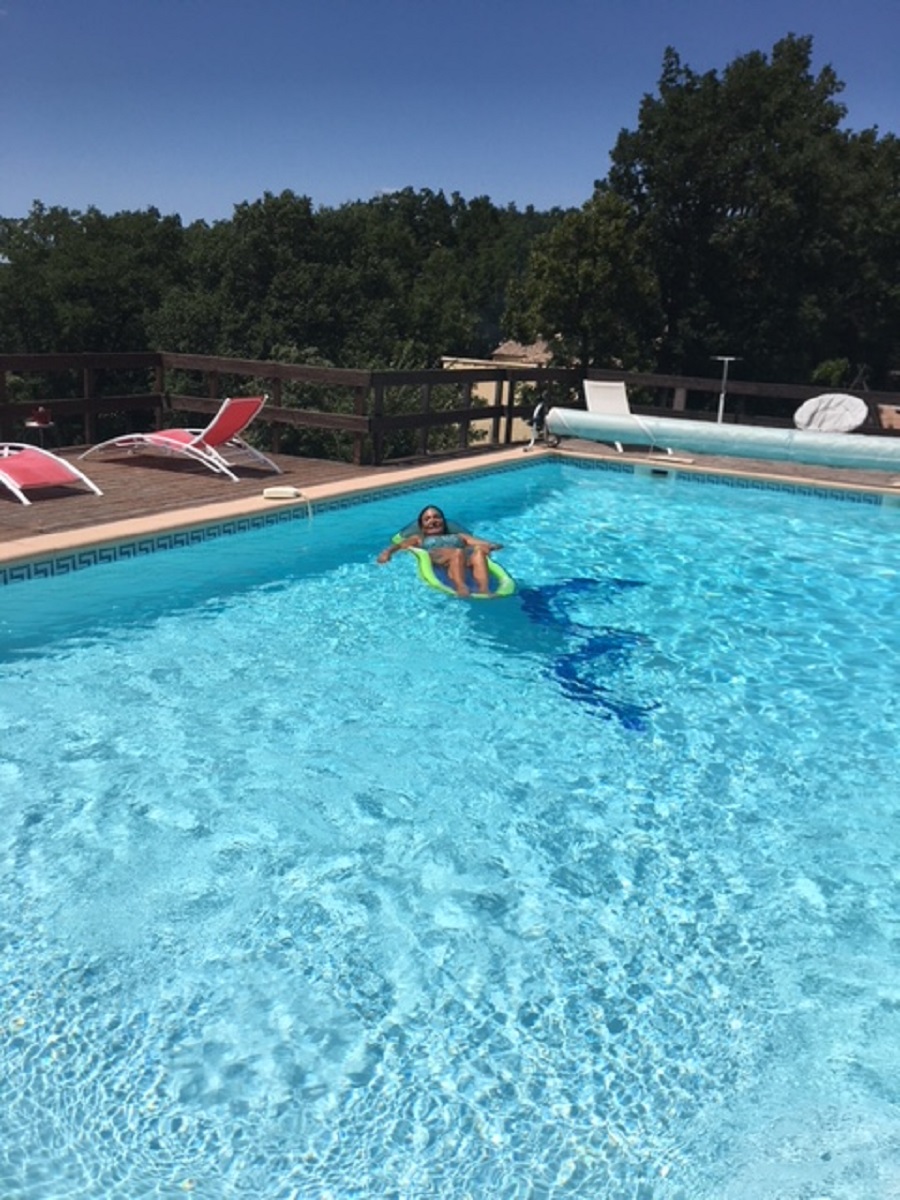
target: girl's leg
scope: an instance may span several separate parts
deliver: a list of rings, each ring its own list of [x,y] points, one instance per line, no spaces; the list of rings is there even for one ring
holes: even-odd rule
[[[490,588],[488,558],[486,552],[479,547],[472,550],[469,564],[479,592],[483,594],[489,594]]]
[[[431,558],[434,563],[445,568],[456,593],[460,596],[465,597],[471,593],[466,581],[466,557],[464,551],[460,549],[441,549],[431,552]]]

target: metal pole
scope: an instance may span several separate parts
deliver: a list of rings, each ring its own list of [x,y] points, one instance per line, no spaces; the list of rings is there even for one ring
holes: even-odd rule
[[[722,362],[723,366],[721,388],[718,405],[717,418],[717,423],[722,423],[723,419],[727,382],[729,363],[740,360],[735,356],[716,355],[712,356],[713,360]]]

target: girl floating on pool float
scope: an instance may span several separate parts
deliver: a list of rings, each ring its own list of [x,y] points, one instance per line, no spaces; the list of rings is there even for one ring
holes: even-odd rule
[[[407,535],[405,530],[376,558],[379,563],[387,563],[398,550],[414,550],[420,555],[420,573],[426,581],[442,590],[450,591],[463,598],[473,594],[467,579],[467,571],[471,571],[475,586],[475,597],[488,597],[508,593],[515,588],[508,576],[489,559],[490,552],[501,549],[503,545],[473,537],[455,526],[451,529],[442,511],[431,504],[420,513],[416,523],[419,532]],[[427,557],[427,564],[445,571],[450,586],[446,586],[432,571],[422,573],[422,560]],[[492,580],[496,586],[492,591]]]

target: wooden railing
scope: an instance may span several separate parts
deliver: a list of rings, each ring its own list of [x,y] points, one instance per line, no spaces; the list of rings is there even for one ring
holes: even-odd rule
[[[160,352],[139,354],[0,355],[0,441],[22,440],[26,419],[37,405],[45,406],[68,445],[88,445],[139,421],[161,427],[171,420],[171,413],[210,415],[225,395],[264,391],[271,397],[263,415],[270,450],[277,451],[290,429],[345,435],[353,462],[382,463],[394,458],[488,445],[506,445],[521,440],[537,403],[579,405],[583,379],[626,379],[635,413],[715,420],[721,384],[718,379],[556,368],[469,368],[456,370],[366,371]],[[819,386],[732,381],[728,384],[724,417],[727,422],[788,426],[799,403],[826,390]],[[856,392],[869,405],[870,417],[862,431],[893,436],[900,432],[881,420],[881,410],[900,409],[900,393]],[[305,404],[295,402],[300,390]]]

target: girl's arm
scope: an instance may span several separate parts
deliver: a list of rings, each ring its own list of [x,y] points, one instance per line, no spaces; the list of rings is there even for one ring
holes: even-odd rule
[[[377,563],[387,563],[397,551],[421,544],[421,539],[418,535],[414,535],[398,543],[393,543],[382,551],[377,557]]]

